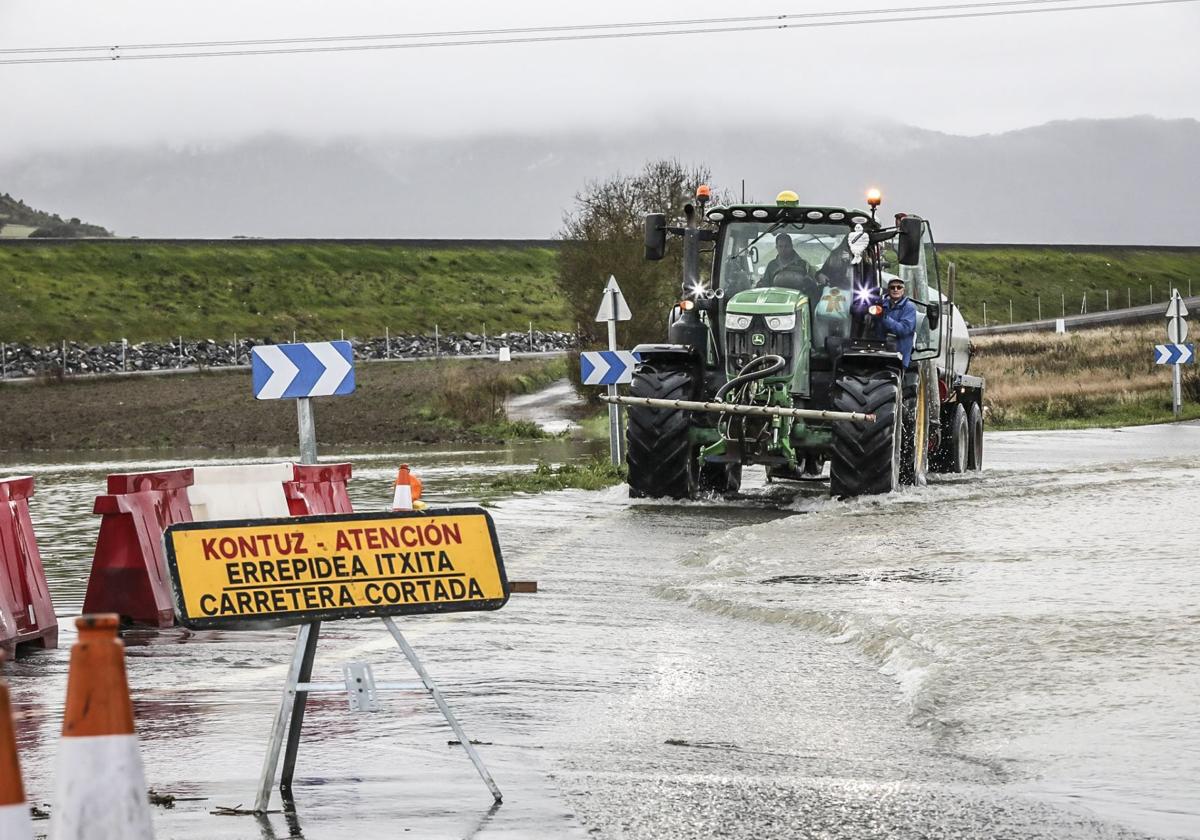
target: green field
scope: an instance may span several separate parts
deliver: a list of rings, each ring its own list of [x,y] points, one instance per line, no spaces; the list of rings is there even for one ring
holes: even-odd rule
[[[1166,305],[1172,286],[1189,295],[1189,278],[1195,294],[1200,294],[1200,248],[1188,250],[1116,249],[1109,251],[1069,251],[1031,246],[1027,248],[943,248],[939,253],[943,278],[949,261],[957,264],[956,300],[971,325],[984,325],[983,310],[986,301],[988,325],[1009,323],[1009,301],[1014,323],[1038,319],[1038,295],[1041,299],[1041,318],[1060,318],[1065,304],[1066,315],[1080,314],[1085,293],[1089,312],[1104,311],[1106,289],[1112,309],[1155,302]]]
[[[384,332],[432,334],[434,329],[494,334],[508,330],[572,328],[554,282],[555,252],[542,248],[432,248],[347,244],[155,244],[126,240],[30,246],[0,243],[0,340],[16,342],[160,340],[179,335],[196,338],[247,336],[268,339],[314,338],[383,336]]]
[[[436,323],[442,331],[497,332],[522,329],[574,329],[566,304],[555,284],[556,258],[553,249],[515,246],[418,248],[409,245],[324,243],[292,244],[257,243],[165,244],[132,240],[90,241],[32,246],[0,241],[0,340],[33,342],[131,340],[161,340],[180,335],[193,338],[226,338],[236,334],[267,339],[313,338],[382,336],[384,331],[431,334]],[[1065,293],[1068,314],[1079,312],[1084,292],[1091,311],[1103,309],[1107,288],[1113,309],[1125,305],[1128,291],[1134,304],[1166,300],[1172,285],[1187,293],[1189,280],[1200,295],[1200,250],[1064,250],[1038,247],[946,248],[942,251],[943,265],[954,260],[959,271],[956,298],[973,324],[983,324],[983,302],[988,302],[988,323],[1007,323],[1011,299],[1015,321],[1035,319],[1039,294],[1044,318],[1059,316]]]

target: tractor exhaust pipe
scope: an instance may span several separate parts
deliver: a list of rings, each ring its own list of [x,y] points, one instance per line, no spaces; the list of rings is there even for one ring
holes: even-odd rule
[[[641,397],[599,395],[602,402],[638,407],[659,408],[761,416],[777,416],[801,419],[857,422],[866,423],[876,422],[876,415],[860,413],[750,405],[736,403],[706,402],[683,400],[670,400]]]

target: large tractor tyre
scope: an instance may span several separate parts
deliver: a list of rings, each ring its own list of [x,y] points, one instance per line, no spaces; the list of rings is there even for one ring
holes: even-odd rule
[[[882,371],[866,375],[845,375],[834,385],[833,410],[874,414],[876,419],[873,423],[841,421],[834,424],[832,457],[830,463],[831,495],[841,499],[892,492],[899,484],[901,437],[900,431],[901,399],[899,383],[894,373]]]
[[[942,439],[931,464],[935,472],[946,473],[963,473],[967,468],[971,442],[969,421],[967,412],[961,404],[956,404],[948,426],[943,429]]]
[[[699,476],[699,490],[703,492],[712,492],[722,494],[734,494],[739,491],[742,477],[742,463],[706,463],[701,465]]]
[[[978,471],[983,468],[984,448],[984,430],[983,415],[979,403],[972,403],[968,414],[969,432],[969,442],[967,462],[967,470]]]
[[[697,447],[689,441],[690,412],[676,409],[657,409],[630,406],[627,432],[627,459],[630,496],[636,498],[694,498],[698,491],[699,472]],[[646,370],[635,373],[631,387],[631,396],[671,400],[690,400],[693,396],[693,379],[689,372],[681,370]]]

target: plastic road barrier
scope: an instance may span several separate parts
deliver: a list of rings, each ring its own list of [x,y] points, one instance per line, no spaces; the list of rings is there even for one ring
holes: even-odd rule
[[[188,493],[194,521],[208,521],[236,519],[285,517],[291,515],[283,484],[295,480],[293,464],[285,462],[272,464],[209,466],[193,468],[194,482]]]
[[[191,468],[168,471],[109,475],[107,482],[108,494],[96,497],[93,513],[103,515],[83,607],[84,613],[113,612],[132,622],[160,627],[171,627],[174,623],[174,609],[163,550],[162,534],[171,524],[193,521],[187,492],[194,480]]]
[[[57,647],[58,626],[29,512],[28,499],[34,495],[34,480],[31,476],[0,480],[0,647],[13,652],[19,644],[37,644],[44,648]]]
[[[17,754],[11,706],[7,686],[0,682],[0,838],[7,840],[33,840],[33,831],[30,808],[26,802]]]
[[[134,730],[133,712],[125,671],[124,646],[117,636],[119,617],[114,614],[83,616],[76,620],[79,636],[71,652],[64,721],[58,756],[56,796],[52,807],[50,840],[151,840],[153,834],[143,767]]]
[[[352,472],[350,463],[341,464],[311,465],[293,464],[293,479],[284,483],[283,488],[291,515],[295,516],[352,513],[353,509],[346,486]]]

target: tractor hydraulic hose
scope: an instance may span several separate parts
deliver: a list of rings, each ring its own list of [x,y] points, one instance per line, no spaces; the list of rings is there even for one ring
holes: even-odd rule
[[[734,388],[752,381],[764,378],[778,372],[786,365],[786,360],[780,355],[764,355],[753,359],[741,368],[738,375],[721,386],[714,396],[714,401],[718,402],[722,401],[724,395]],[[769,362],[769,367],[763,364]],[[760,371],[755,368],[762,368]]]

